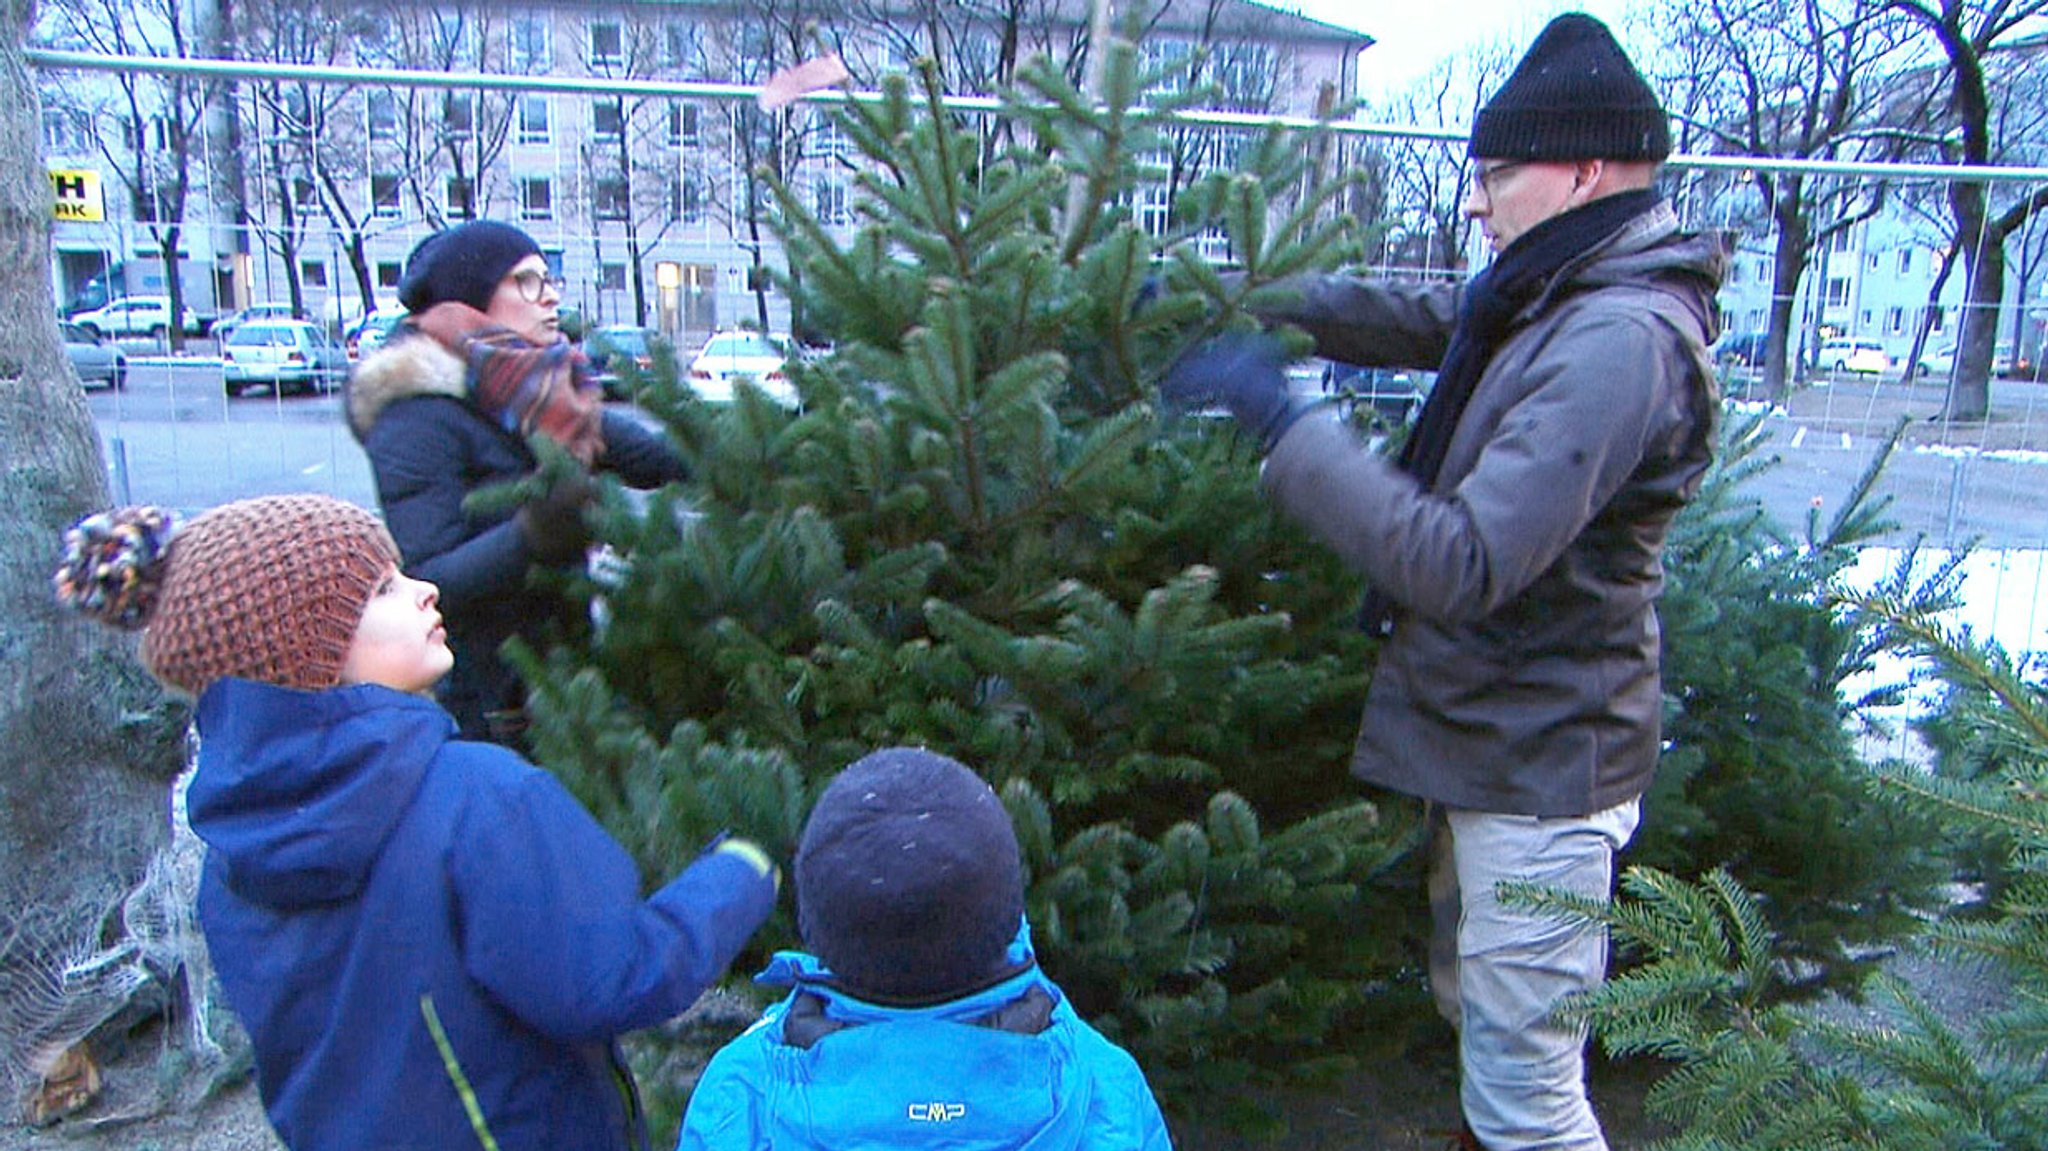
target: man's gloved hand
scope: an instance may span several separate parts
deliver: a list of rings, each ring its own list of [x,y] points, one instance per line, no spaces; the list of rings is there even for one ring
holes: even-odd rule
[[[1259,438],[1262,451],[1270,451],[1293,422],[1306,412],[1308,405],[1292,396],[1284,369],[1290,358],[1282,341],[1268,332],[1225,332],[1186,352],[1168,371],[1159,384],[1162,399],[1171,406],[1189,410],[1220,404],[1247,430]]]
[[[593,537],[584,513],[596,497],[596,486],[586,472],[572,471],[556,481],[544,495],[521,506],[515,516],[534,561],[552,566],[582,559]]]

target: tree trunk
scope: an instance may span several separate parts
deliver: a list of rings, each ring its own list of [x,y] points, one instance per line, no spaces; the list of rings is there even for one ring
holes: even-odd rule
[[[40,105],[21,47],[34,18],[34,0],[0,0],[0,153],[17,159],[0,172],[0,783],[0,947],[14,976],[49,963],[54,957],[10,930],[60,925],[63,938],[98,944],[97,926],[114,899],[132,887],[155,848],[167,839],[165,780],[179,767],[181,740],[144,739],[135,720],[162,697],[141,679],[123,637],[58,608],[49,582],[65,526],[108,503],[108,484],[97,438],[81,387],[60,350],[50,281],[52,197],[40,156]],[[24,1055],[35,1036],[15,1033],[16,1050],[0,1052],[0,1066]]]
[[[1965,274],[1964,299],[1958,330],[1956,363],[1943,415],[1949,419],[1967,421],[1983,420],[1988,413],[1988,397],[1998,310],[2003,294],[2004,263],[2001,237],[1986,235],[1985,186],[1957,180],[1950,185],[1950,204],[1961,243]]]

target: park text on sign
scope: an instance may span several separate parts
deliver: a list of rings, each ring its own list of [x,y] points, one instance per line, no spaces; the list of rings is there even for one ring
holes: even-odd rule
[[[100,174],[95,170],[66,170],[52,169],[48,172],[55,198],[53,218],[60,221],[98,222],[105,219]]]

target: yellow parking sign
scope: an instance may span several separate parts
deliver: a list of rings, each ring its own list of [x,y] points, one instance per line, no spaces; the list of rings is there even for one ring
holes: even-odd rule
[[[48,174],[55,197],[53,218],[60,221],[97,222],[105,219],[100,174],[95,170],[49,169]]]

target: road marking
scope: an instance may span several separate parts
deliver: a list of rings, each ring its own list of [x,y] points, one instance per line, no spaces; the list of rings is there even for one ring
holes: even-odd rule
[[[1793,448],[1797,448],[1802,445],[1807,433],[1807,428],[1801,424],[1796,430],[1794,435],[1791,440],[1790,445]]]

